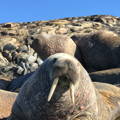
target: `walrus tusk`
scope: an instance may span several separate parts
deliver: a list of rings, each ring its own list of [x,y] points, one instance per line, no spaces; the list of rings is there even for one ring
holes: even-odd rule
[[[74,84],[72,83],[70,83],[70,95],[73,105],[75,103],[74,92]]]
[[[51,87],[48,97],[48,103],[50,101],[52,97],[58,83],[59,78],[55,78]]]
[[[48,97],[48,103],[50,101],[57,86],[59,78],[55,78],[52,84]],[[74,92],[74,84],[72,83],[70,83],[70,95],[73,105],[75,103]]]

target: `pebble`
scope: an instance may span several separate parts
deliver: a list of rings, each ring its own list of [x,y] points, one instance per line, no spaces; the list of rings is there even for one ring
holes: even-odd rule
[[[15,46],[9,43],[10,44],[6,44],[3,48],[3,51],[7,50],[10,51],[15,50],[17,48]]]
[[[2,27],[9,28],[11,28],[12,25],[10,23],[6,23],[5,25],[4,23]]]
[[[9,64],[7,63],[9,63],[7,59],[3,57],[3,56],[0,52],[0,66],[5,66]]]
[[[28,50],[28,49],[26,45],[22,45],[24,46],[20,46],[17,50],[17,52],[26,52],[27,54]]]
[[[26,67],[26,63],[22,62],[22,66],[24,70],[23,76],[24,75],[28,73],[27,71],[28,71]]]
[[[39,66],[43,63],[43,60],[38,57],[37,60],[36,60]]]
[[[17,74],[18,73],[20,75],[22,75],[24,70],[21,66],[18,66]]]
[[[34,63],[37,59],[37,56],[32,56],[31,54],[28,58],[28,63],[30,64]]]
[[[3,31],[1,33],[0,31],[0,35],[4,36],[8,34],[7,32]]]
[[[38,68],[38,64],[37,63],[33,63],[32,65],[31,63],[30,71],[33,72]]]
[[[7,51],[3,51],[2,54],[8,61],[12,61],[12,57],[10,52],[6,50]]]

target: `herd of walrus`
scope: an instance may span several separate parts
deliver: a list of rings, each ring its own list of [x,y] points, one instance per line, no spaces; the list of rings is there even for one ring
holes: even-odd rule
[[[43,33],[31,37],[33,40],[31,46],[38,54],[44,61],[35,72],[29,73],[16,79],[12,80],[7,89],[7,90],[0,89],[0,120],[120,120],[120,90],[119,86],[120,82],[120,36],[113,32],[105,30],[101,30],[96,32],[79,35],[75,35],[70,38],[70,37],[63,35],[54,35]]]

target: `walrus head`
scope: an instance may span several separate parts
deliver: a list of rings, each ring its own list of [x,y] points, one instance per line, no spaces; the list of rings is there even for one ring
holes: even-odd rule
[[[58,53],[49,57],[49,60],[51,60],[51,68],[49,74],[51,81],[52,81],[50,87],[48,97],[48,101],[49,103],[54,96],[55,99],[59,99],[57,98],[59,93],[60,97],[62,96],[62,94],[67,93],[67,97],[65,96],[63,97],[66,97],[66,101],[70,102],[68,101],[69,97],[71,100],[71,105],[74,104],[78,103],[85,107],[88,106],[93,103],[93,102],[96,98],[95,96],[95,92],[94,87],[89,76],[87,72],[79,62],[79,61],[72,56],[64,53]],[[62,90],[61,94],[60,93],[61,89]],[[48,63],[50,63],[49,61]],[[59,91],[58,89],[59,87]],[[82,97],[83,96],[85,97]]]
[[[60,83],[62,88],[63,88],[67,87],[70,91],[70,95],[73,105],[75,102],[75,96],[74,98],[75,86],[77,85],[79,77],[79,68],[78,70],[76,69],[79,65],[79,63],[77,62],[73,62],[68,58],[66,59],[63,57],[59,58],[55,58],[54,60],[53,69],[52,68],[50,76],[52,80],[53,78],[53,82],[48,96],[48,101],[50,101],[56,88],[58,84],[58,82]]]

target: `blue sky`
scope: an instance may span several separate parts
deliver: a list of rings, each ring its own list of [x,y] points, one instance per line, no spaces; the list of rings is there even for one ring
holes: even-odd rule
[[[120,0],[1,0],[0,3],[0,23],[11,22],[28,22],[40,20],[46,20],[62,18],[67,17],[71,17],[84,16],[100,14],[105,15],[111,15],[120,17]]]

